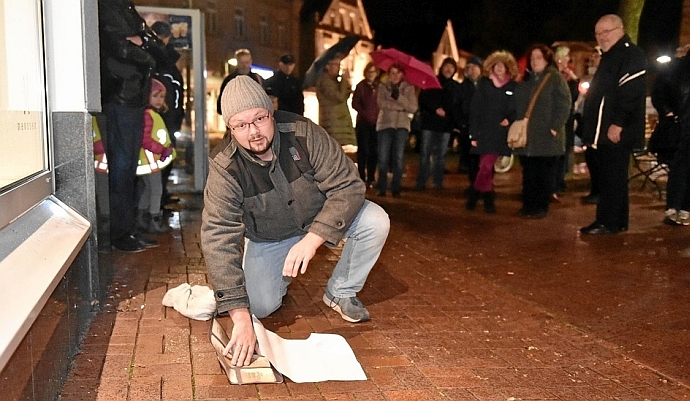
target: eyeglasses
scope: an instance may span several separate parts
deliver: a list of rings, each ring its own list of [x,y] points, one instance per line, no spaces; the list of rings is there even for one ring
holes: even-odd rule
[[[259,116],[250,122],[243,122],[238,124],[234,126],[229,126],[235,133],[242,134],[246,134],[250,130],[250,125],[254,125],[258,130],[262,127],[267,125],[270,121],[270,114]]]
[[[606,36],[612,32],[616,30],[622,28],[620,27],[616,27],[614,28],[597,32],[595,30],[595,37]]]

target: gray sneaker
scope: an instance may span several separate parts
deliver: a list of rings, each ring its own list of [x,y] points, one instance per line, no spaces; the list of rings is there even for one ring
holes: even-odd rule
[[[334,297],[327,292],[323,295],[323,302],[329,307],[340,314],[343,319],[349,322],[353,322],[354,323],[367,321],[371,318],[368,311],[356,296],[345,298],[340,298]]]
[[[677,216],[676,223],[681,225],[686,226],[690,225],[690,212],[689,212],[685,210],[680,210]]]

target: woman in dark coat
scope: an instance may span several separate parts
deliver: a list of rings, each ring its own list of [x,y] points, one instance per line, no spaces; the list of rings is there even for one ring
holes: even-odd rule
[[[525,147],[517,150],[523,170],[523,188],[522,193],[523,205],[518,213],[519,217],[534,218],[542,218],[547,216],[553,185],[553,179],[559,156],[565,153],[565,125],[570,113],[571,103],[570,92],[566,82],[556,68],[552,51],[547,45],[539,44],[531,47],[528,52],[530,69],[528,70],[524,80],[516,87],[516,118],[524,118],[532,97],[542,80],[547,80],[537,99],[527,126],[527,142]]]
[[[376,124],[379,111],[377,100],[377,92],[380,81],[378,68],[371,62],[364,67],[364,79],[358,83],[354,91],[352,99],[352,106],[357,112],[357,120],[355,128],[358,148],[357,153],[357,162],[360,178],[366,182],[368,188],[372,188],[375,181],[375,175],[378,159]]]
[[[479,82],[471,106],[469,132],[472,145],[471,153],[480,155],[479,170],[472,186],[469,191],[466,206],[467,210],[473,210],[479,198],[483,199],[485,212],[490,213],[495,213],[495,194],[493,186],[494,165],[499,156],[510,155],[512,151],[507,145],[507,131],[510,124],[515,118],[514,92],[518,75],[518,69],[516,61],[511,53],[504,51],[496,51],[487,58],[484,64],[484,75]]]

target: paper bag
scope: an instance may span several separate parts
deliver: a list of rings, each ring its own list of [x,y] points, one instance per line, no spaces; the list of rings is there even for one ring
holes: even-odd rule
[[[252,356],[252,362],[249,366],[237,367],[231,365],[232,354],[227,356],[223,355],[223,351],[229,341],[227,333],[220,323],[213,317],[209,333],[209,338],[214,348],[218,360],[230,383],[235,384],[274,383],[283,383],[283,377],[280,373],[273,369],[268,359],[264,356],[256,355]]]

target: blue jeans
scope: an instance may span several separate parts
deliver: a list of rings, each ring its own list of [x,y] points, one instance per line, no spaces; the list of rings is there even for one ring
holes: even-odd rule
[[[388,214],[375,203],[366,200],[344,235],[346,241],[340,259],[336,265],[328,282],[326,290],[335,297],[346,298],[355,296],[362,288],[372,268],[376,262],[386,241],[390,224]],[[258,318],[266,317],[278,309],[282,304],[282,299],[292,278],[282,276],[283,265],[289,251],[304,236],[299,236],[276,242],[254,242],[246,239],[243,266],[251,313]]]
[[[378,175],[377,188],[379,192],[386,192],[388,185],[388,180],[387,175],[389,168],[389,164],[392,169],[391,191],[395,193],[401,192],[402,185],[401,183],[403,172],[404,153],[409,134],[409,130],[402,128],[388,128],[378,131]]]
[[[445,166],[445,156],[448,148],[448,144],[450,137],[450,132],[438,132],[427,130],[421,130],[420,141],[419,170],[417,180],[417,189],[424,189],[431,170],[432,180],[435,188],[441,189],[442,185]]]

